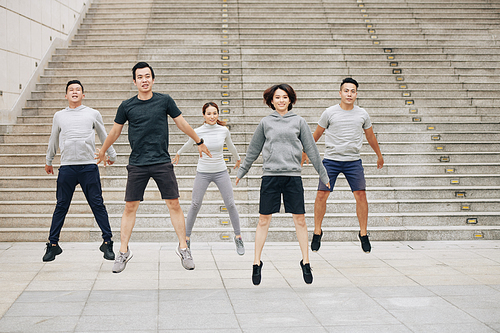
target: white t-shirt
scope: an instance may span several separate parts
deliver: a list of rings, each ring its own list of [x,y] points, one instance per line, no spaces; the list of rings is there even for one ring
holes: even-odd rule
[[[344,110],[337,104],[325,110],[318,121],[318,125],[325,128],[325,153],[324,158],[339,161],[354,161],[360,159],[360,152],[363,142],[364,129],[368,129],[372,126],[369,115],[364,109],[354,105],[353,110]]]
[[[202,126],[195,129],[195,131],[200,138],[203,138],[205,144],[212,155],[212,159],[203,153],[203,156],[198,161],[197,168],[197,172],[210,173],[214,173],[223,171],[227,169],[223,156],[223,148],[225,142],[228,149],[236,160],[240,159],[236,149],[231,139],[230,132],[226,127],[215,124],[216,125],[203,124]],[[195,144],[194,140],[190,138],[181,148],[177,153],[180,155],[186,151]]]

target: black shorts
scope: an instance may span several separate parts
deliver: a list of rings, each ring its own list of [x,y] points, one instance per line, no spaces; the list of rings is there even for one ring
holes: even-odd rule
[[[154,179],[161,193],[162,199],[175,199],[179,198],[178,184],[175,176],[173,164],[169,162],[169,163],[156,164],[152,165],[142,166],[127,165],[128,177],[126,187],[125,201],[144,201],[144,193],[150,178]]]
[[[299,214],[305,214],[304,193],[302,178],[299,176],[263,176],[261,184],[260,194],[259,213],[263,215],[269,215],[280,211],[281,203],[281,196],[283,193],[283,200],[286,213]]]

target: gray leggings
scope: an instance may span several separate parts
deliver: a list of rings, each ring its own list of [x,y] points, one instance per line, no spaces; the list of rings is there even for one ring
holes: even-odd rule
[[[214,182],[217,186],[223,198],[224,203],[228,211],[235,235],[241,235],[239,217],[234,200],[232,184],[227,170],[215,173],[204,173],[196,172],[192,194],[192,203],[186,219],[186,237],[190,237],[198,213],[202,204],[203,198],[210,183]]]

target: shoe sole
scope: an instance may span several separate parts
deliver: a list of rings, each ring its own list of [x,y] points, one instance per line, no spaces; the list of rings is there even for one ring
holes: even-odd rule
[[[182,256],[181,255],[178,251],[178,248],[176,248],[176,251],[175,251],[178,256],[179,256],[181,260],[181,264],[183,267],[184,268],[187,270],[194,270],[195,268],[196,267],[189,268],[185,266],[182,260]]]
[[[134,254],[130,253],[129,257],[125,260],[123,269],[119,271],[112,270],[113,273],[121,273],[124,269],[125,271],[126,265],[131,259],[132,259],[133,255]]]

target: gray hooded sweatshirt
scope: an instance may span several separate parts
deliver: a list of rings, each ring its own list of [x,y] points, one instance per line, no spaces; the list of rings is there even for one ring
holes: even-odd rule
[[[303,150],[307,154],[314,167],[320,176],[320,178],[325,184],[329,182],[329,178],[327,172],[322,163],[320,155],[310,129],[305,120],[301,117],[290,111],[283,116],[276,111],[261,120],[255,131],[247,151],[245,159],[237,174],[237,178],[243,178],[249,170],[252,164],[258,157],[262,151],[263,161],[263,176],[301,176],[301,160]]]
[[[95,155],[95,132],[99,137],[100,141],[103,143],[107,136],[102,117],[98,111],[80,104],[78,108],[72,109],[68,107],[55,113],[53,120],[52,130],[46,156],[46,164],[51,166],[58,147],[59,146],[61,153],[61,166],[66,165],[77,165],[96,164]],[[116,161],[117,154],[111,145],[107,151],[111,161]]]

